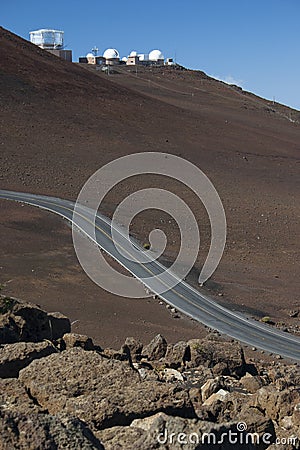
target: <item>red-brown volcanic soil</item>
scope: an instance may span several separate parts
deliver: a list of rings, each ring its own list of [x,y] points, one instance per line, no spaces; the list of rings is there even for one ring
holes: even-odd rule
[[[274,320],[296,325],[298,318],[289,318],[289,311],[299,308],[299,186],[300,112],[272,103],[207,77],[204,73],[168,68],[139,69],[137,73],[123,66],[109,76],[93,69],[65,62],[0,28],[0,100],[1,104],[0,141],[0,188],[54,195],[75,200],[86,179],[105,163],[126,154],[144,151],[159,151],[181,156],[199,166],[213,182],[224,204],[228,225],[228,241],[221,264],[205,288],[223,304],[255,316],[270,315]],[[199,336],[205,329],[187,318],[173,319],[166,308],[156,300],[135,300],[117,297],[103,291],[89,280],[77,262],[72,245],[70,228],[60,219],[46,212],[1,200],[0,235],[0,279],[5,293],[38,303],[48,310],[59,310],[69,315],[74,323],[73,328],[101,340],[101,344],[118,346],[129,334],[146,341],[160,331],[170,341]],[[191,281],[195,281],[209,245],[209,223],[201,203],[189,190],[168,179],[147,176],[134,178],[121,184],[107,196],[101,210],[110,215],[121,200],[136,189],[149,186],[164,187],[178,194],[188,203],[198,220],[203,244]],[[150,230],[159,226],[164,228],[169,239],[165,260],[174,258],[178,244],[178,231],[174,222],[159,212],[153,210],[140,214],[133,223],[131,231],[144,242]]]

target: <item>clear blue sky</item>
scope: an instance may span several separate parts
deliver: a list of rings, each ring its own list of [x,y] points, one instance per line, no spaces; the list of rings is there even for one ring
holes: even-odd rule
[[[300,0],[188,0],[184,1],[156,0],[110,0],[106,1],[96,0],[53,0],[49,1],[23,0],[2,0],[0,8],[1,25],[28,40],[28,31],[43,28],[61,29],[65,31],[65,45],[73,50],[74,61],[85,55],[95,44],[101,52],[108,47],[118,48],[121,56],[127,56],[130,51],[147,52],[155,48],[161,49],[165,56],[176,57],[178,62],[186,67],[203,70],[210,75],[239,84],[245,89],[269,99],[274,98],[278,101],[300,109]]]

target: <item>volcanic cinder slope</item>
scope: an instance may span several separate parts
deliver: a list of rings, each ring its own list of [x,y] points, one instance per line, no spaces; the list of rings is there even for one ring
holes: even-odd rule
[[[257,316],[270,314],[274,320],[296,325],[296,319],[289,318],[289,312],[299,306],[298,298],[299,184],[300,112],[272,103],[208,77],[204,73],[167,68],[139,70],[138,76],[122,66],[111,76],[63,61],[5,30],[0,28],[0,92],[1,112],[0,135],[0,188],[52,195],[74,199],[89,176],[106,163],[120,156],[140,151],[158,151],[182,156],[200,167],[213,182],[224,204],[228,223],[228,241],[222,262],[206,288],[224,304]],[[89,281],[77,264],[72,247],[70,231],[61,220],[47,213],[1,201],[0,234],[1,262],[0,281],[5,284],[4,292],[27,299],[35,293],[35,301],[47,309],[58,309],[77,321],[78,329],[96,337],[101,334],[102,344],[120,343],[128,333],[147,338],[161,331],[170,340],[192,337],[202,331],[198,325],[186,319],[174,320],[158,302],[117,298],[103,291]],[[102,206],[103,211],[110,215],[125,196],[138,189],[153,186],[169,189],[181,196],[191,208],[199,222],[203,246],[190,280],[194,282],[208,249],[210,234],[209,224],[204,208],[188,188],[158,176],[133,177],[122,183],[107,196]],[[169,238],[164,260],[173,260],[178,249],[179,235],[175,222],[159,211],[151,210],[139,215],[132,223],[132,233],[145,241],[150,230],[159,227],[164,229]]]

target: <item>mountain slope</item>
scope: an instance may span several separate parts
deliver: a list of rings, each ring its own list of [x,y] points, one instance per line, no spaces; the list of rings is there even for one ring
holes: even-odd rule
[[[126,154],[144,151],[157,151],[177,154],[198,165],[213,181],[225,206],[228,224],[228,241],[223,260],[208,287],[222,294],[226,306],[231,302],[255,314],[273,314],[276,320],[290,321],[287,310],[297,308],[297,253],[296,244],[299,237],[299,203],[298,199],[300,134],[298,112],[279,105],[270,105],[267,101],[214,80],[202,73],[167,69],[139,69],[138,77],[122,68],[116,69],[120,72],[110,76],[63,61],[5,30],[0,28],[0,99],[1,105],[0,140],[1,188],[48,194],[74,199],[87,178],[105,163]],[[180,194],[191,208],[199,222],[203,247],[196,266],[201,266],[209,244],[209,223],[200,202],[189,191],[168,180],[148,176],[135,178],[123,183],[106,198],[103,211],[109,215],[124,196],[138,189],[155,184]],[[134,221],[132,231],[144,241],[151,229],[160,226],[163,214],[152,211],[142,214]],[[2,245],[3,257],[8,258],[17,250],[6,244],[7,239],[15,240],[14,227],[7,217],[2,217]],[[176,255],[179,239],[178,231],[174,223],[166,218],[163,227],[170,238],[165,257],[171,259]],[[3,282],[13,276],[13,269],[1,275]],[[51,283],[44,279],[46,287],[51,290]],[[13,294],[18,295],[17,283]],[[33,239],[41,239],[38,232]]]

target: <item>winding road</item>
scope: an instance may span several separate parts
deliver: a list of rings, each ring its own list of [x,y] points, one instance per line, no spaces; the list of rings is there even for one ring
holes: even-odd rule
[[[114,229],[114,236],[117,241],[116,247],[112,238],[111,221],[98,213],[96,219],[95,240],[91,232],[93,213],[86,207],[82,207],[80,214],[80,226],[76,220],[77,227],[102,249],[116,260],[139,280],[143,278],[143,282],[147,289],[154,294],[165,289],[167,290],[158,296],[178,310],[203,324],[250,346],[256,347],[274,354],[300,361],[300,338],[288,333],[283,332],[270,326],[248,318],[242,314],[228,310],[188,284],[169,272],[163,273],[167,270],[160,262],[149,260],[149,262],[140,263],[125,257],[124,253],[130,253],[132,243],[120,229]],[[0,190],[0,199],[17,201],[41,208],[60,215],[72,223],[73,219],[74,202],[58,198],[10,191],[6,190]],[[134,242],[135,247],[146,255],[147,253]],[[161,278],[157,279],[156,275],[162,274]],[[119,252],[118,247],[124,250]]]

